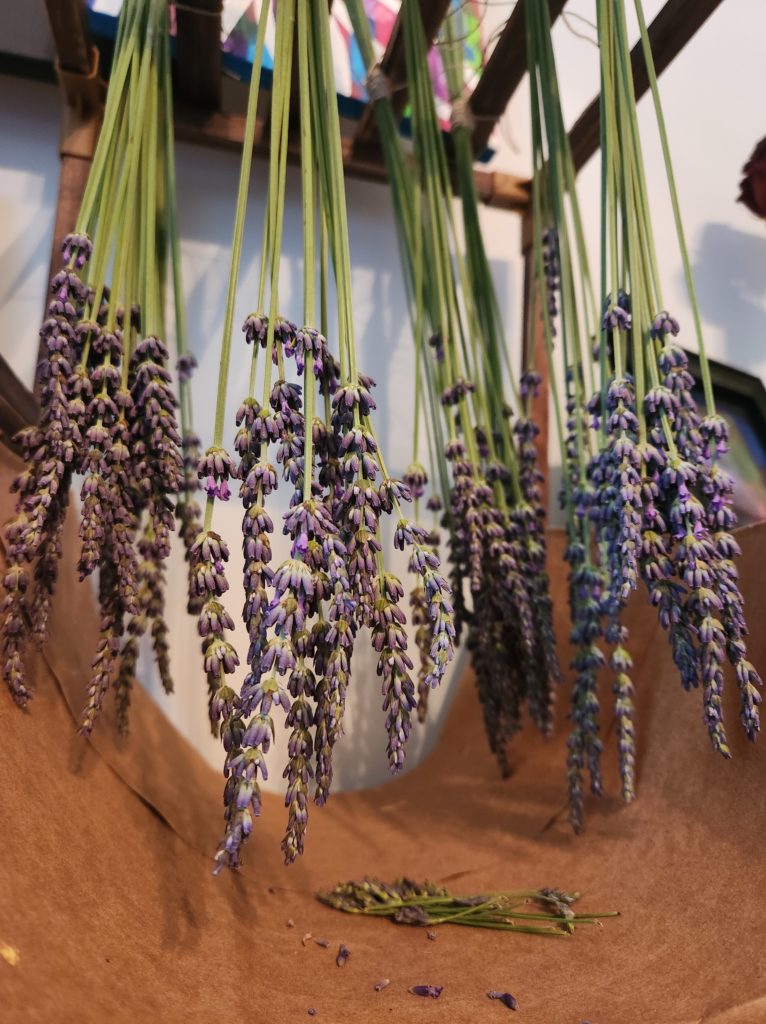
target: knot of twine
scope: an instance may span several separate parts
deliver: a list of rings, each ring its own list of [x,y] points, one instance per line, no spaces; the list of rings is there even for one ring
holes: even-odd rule
[[[366,80],[366,86],[370,102],[374,104],[382,99],[391,99],[392,92],[389,78],[379,64],[375,64],[370,70]]]
[[[462,97],[456,99],[452,106],[450,122],[452,130],[462,127],[473,133],[476,121],[468,100]]]

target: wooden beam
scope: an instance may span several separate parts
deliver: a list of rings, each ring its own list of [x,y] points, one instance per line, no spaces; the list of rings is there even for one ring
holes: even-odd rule
[[[4,358],[0,355],[0,441],[14,450],[19,450],[12,440],[16,433],[23,428],[38,422],[40,410],[39,405],[33,393],[24,386]]]
[[[523,213],[529,210],[531,199],[530,183],[525,179],[498,171],[488,171],[476,168],[474,172],[474,179],[478,198],[481,203],[490,207],[514,212]]]
[[[379,65],[389,79],[392,89],[392,103],[397,121],[406,105],[406,65],[401,8]],[[430,47],[436,37],[450,5],[450,0],[419,0],[426,37]],[[377,132],[372,107],[368,104],[358,124],[356,136],[361,146],[376,138]]]
[[[222,0],[187,0],[176,7],[177,38],[176,45],[177,88],[179,94],[186,102],[199,105],[211,110],[219,109],[221,96],[221,22]]]
[[[83,0],[46,0],[46,8],[60,66],[63,70],[77,74],[88,74],[92,65],[91,49],[87,37],[85,7]]]
[[[219,149],[239,150],[244,138],[245,115],[217,112],[205,113],[193,106],[179,102],[175,106],[175,135],[177,140]],[[360,143],[354,131],[357,122],[341,119],[344,171],[348,177],[383,183],[388,180],[382,153],[377,142]],[[513,211],[523,211],[529,207],[529,183],[508,173],[475,170],[475,180],[480,201],[491,207]],[[269,153],[269,139],[262,116],[256,123],[254,156],[266,159]],[[300,161],[300,139],[297,130],[291,133],[288,147],[288,162],[298,165]]]
[[[494,126],[502,115],[527,71],[526,31],[524,11],[527,0],[518,0],[505,25],[494,49],[469,100],[469,106],[476,122],[473,135],[475,152],[480,153],[485,149]],[[561,13],[566,0],[548,0],[552,25]]]
[[[657,75],[661,74],[720,5],[723,0],[668,0],[648,29]],[[600,147],[600,97],[596,96],[571,129],[569,136],[575,168],[579,170]],[[640,40],[631,51],[631,60],[636,98],[641,97],[649,88],[648,74]]]

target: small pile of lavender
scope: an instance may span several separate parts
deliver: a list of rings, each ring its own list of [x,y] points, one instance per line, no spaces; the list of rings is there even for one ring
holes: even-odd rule
[[[686,354],[676,341],[680,327],[663,304],[636,113],[624,1],[599,0],[597,7],[602,87],[602,309],[597,316],[592,302],[570,153],[560,108],[547,12],[538,4],[527,2],[527,32],[533,83],[532,100],[535,171],[534,205],[537,277],[554,392],[553,317],[561,310],[560,339],[565,370],[566,418],[556,409],[564,469],[562,494],[568,520],[572,638],[576,648],[568,764],[571,822],[577,831],[582,827],[585,771],[596,796],[603,791],[597,672],[607,662],[612,674],[623,799],[635,797],[635,735],[629,639],[621,618],[625,603],[642,579],[666,633],[684,689],[701,688],[704,719],[715,751],[730,757],[722,710],[725,661],[733,666],[740,695],[740,722],[751,741],[759,731],[760,677],[747,658],[745,618],[734,559],[740,550],[733,536],[732,481],[720,462],[727,449],[727,425],[716,409],[652,56],[640,0],[635,0],[699,351],[706,410],[702,415],[696,408]],[[556,276],[545,257],[552,238],[556,245]],[[575,282],[579,272],[584,300],[578,305]]]
[[[430,882],[418,883],[403,877],[390,884],[372,878],[340,884],[330,891],[316,894],[319,901],[335,909],[347,913],[387,919],[395,923],[426,927],[448,924],[540,935],[566,935],[574,933],[578,925],[595,924],[604,919],[619,916],[618,912],[579,914],[572,908],[580,898],[580,893],[567,893],[558,889],[520,890],[460,897]]]
[[[43,644],[58,573],[63,527],[74,477],[81,478],[80,554],[78,564],[81,581],[97,573],[102,629],[93,663],[80,730],[90,733],[111,685],[115,688],[119,726],[124,731],[140,637],[149,631],[163,686],[171,690],[164,616],[164,560],[169,552],[175,500],[184,488],[182,453],[164,335],[160,275],[165,255],[165,212],[172,216],[171,169],[173,137],[170,116],[170,67],[166,0],[131,0],[123,6],[103,126],[76,226],[62,244],[61,268],[51,283],[52,296],[40,334],[47,351],[37,370],[42,419],[21,434],[26,466],[13,485],[18,495],[17,514],[7,530],[9,564],[5,579],[3,642],[5,678],[18,705],[25,705],[30,695],[25,678],[23,655],[29,637]]]
[[[266,759],[276,728],[275,711],[282,710],[290,733],[285,771],[288,821],[282,848],[288,864],[303,852],[310,800],[323,805],[332,787],[334,748],[340,737],[355,645],[360,628],[367,627],[378,656],[391,771],[400,771],[417,701],[405,625],[402,583],[384,567],[381,524],[384,516],[395,515],[394,543],[409,554],[423,589],[419,614],[428,620],[429,686],[437,685],[452,654],[454,631],[450,589],[441,574],[426,531],[406,518],[401,505],[410,498],[409,488],[388,473],[374,430],[374,382],[358,370],[354,338],[340,131],[336,106],[327,7],[307,0],[281,0],[277,10],[270,129],[270,171],[257,306],[244,323],[244,340],[252,350],[249,387],[237,409],[233,453],[224,449],[226,395],[233,315],[266,21],[259,25],[245,136],[213,444],[200,458],[198,472],[207,492],[204,526],[193,548],[195,591],[201,602],[199,625],[209,686],[210,715],[225,745],[225,835],[217,855],[217,868],[236,867],[261,806],[260,779],[266,777]],[[304,298],[300,326],[284,316],[278,295],[294,41],[296,35],[300,115],[304,253]],[[243,614],[249,637],[245,679],[238,694],[229,682],[240,661],[230,639],[233,622],[220,600],[227,589],[228,544],[211,528],[215,503],[229,500],[237,486],[243,506],[242,542],[246,599]],[[289,508],[282,520],[282,532],[289,540],[289,557],[279,565],[272,560],[273,519],[268,509],[279,486],[288,488]],[[337,358],[328,340],[328,252],[332,260],[338,307]]]

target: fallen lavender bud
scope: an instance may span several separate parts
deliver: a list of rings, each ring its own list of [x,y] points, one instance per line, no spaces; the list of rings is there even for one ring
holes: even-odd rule
[[[374,988],[377,993],[388,987],[390,983],[390,979],[382,979],[375,983]]]
[[[408,990],[411,994],[423,997],[428,997],[434,999],[438,999],[443,991],[443,986],[423,985],[416,985],[409,988]]]
[[[350,950],[343,943],[339,947],[338,953],[336,959],[336,963],[338,967],[344,967],[350,955]]]
[[[509,1009],[515,1011],[519,1008],[517,999],[510,993],[491,990],[487,992],[488,999],[499,1001]]]

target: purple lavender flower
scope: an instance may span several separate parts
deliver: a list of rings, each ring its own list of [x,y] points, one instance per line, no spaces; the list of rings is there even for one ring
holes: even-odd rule
[[[404,626],[405,616],[397,605],[404,593],[399,579],[386,572],[376,581],[371,623],[373,646],[379,655],[377,671],[382,678],[384,699],[383,710],[387,712],[386,725],[388,736],[387,752],[391,771],[398,772],[404,765],[404,750],[411,728],[411,714],[417,704],[414,687],[409,673],[414,666],[407,653],[407,638]]]
[[[237,470],[230,455],[220,446],[207,449],[203,456],[199,460],[197,469],[198,477],[203,483],[204,488],[209,497],[218,498],[225,501],[229,499],[231,492],[229,486],[229,480],[237,478]]]
[[[176,363],[176,372],[179,383],[186,383],[190,381],[198,364],[196,359],[191,353],[183,353],[178,356]]]
[[[518,1010],[519,1007],[517,999],[509,992],[491,990],[487,992],[488,999],[499,1001],[510,1010]]]
[[[425,487],[428,482],[428,476],[423,466],[418,463],[412,463],[405,471],[403,478],[404,484],[409,488],[413,499],[417,500],[423,497],[425,491]]]
[[[558,314],[558,294],[561,284],[560,273],[559,246],[558,231],[554,228],[550,228],[543,233],[542,240],[542,256],[546,299],[552,334],[555,336],[556,332],[554,321]]]
[[[605,300],[602,321],[602,330],[608,333],[615,331],[626,332],[632,329],[632,320],[630,298],[626,293],[619,291],[616,304],[612,301],[612,296],[608,295]]]
[[[423,997],[438,999],[443,991],[443,986],[423,985],[416,985],[410,987],[408,991],[412,994]]]
[[[520,382],[520,396],[525,399],[531,396],[535,398],[539,397],[539,388],[542,378],[539,372],[528,369],[521,375]]]
[[[583,828],[583,772],[586,764],[590,775],[591,791],[596,795],[601,795],[602,789],[600,758],[603,745],[599,738],[597,682],[597,672],[605,663],[604,656],[596,642],[601,634],[600,605],[603,583],[599,570],[591,564],[583,543],[571,541],[564,555],[570,566],[570,587],[572,615],[571,643],[577,648],[572,666],[576,673],[572,694],[572,717],[573,727],[568,743],[568,769],[570,821],[576,833]]]
[[[100,570],[99,583],[99,602],[101,611],[100,628],[100,636],[96,653],[91,666],[92,673],[88,688],[88,700],[82,716],[80,731],[83,736],[89,736],[101,711],[104,699],[117,666],[120,649],[120,638],[123,632],[123,609],[119,598],[115,571],[109,558],[105,558]]]

